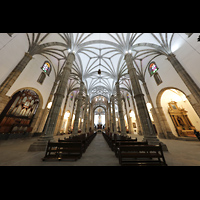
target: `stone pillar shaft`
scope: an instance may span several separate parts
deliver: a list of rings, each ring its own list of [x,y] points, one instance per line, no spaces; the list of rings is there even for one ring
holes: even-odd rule
[[[88,124],[87,112],[87,108],[89,101],[89,97],[90,96],[86,95],[85,104],[84,114],[84,118],[82,130],[82,134],[86,132],[86,129],[88,125],[87,122]]]
[[[172,54],[169,54],[167,58],[174,68],[179,75],[182,80],[188,88],[189,89],[191,93],[197,101],[199,104],[200,102],[200,89],[191,77],[183,67],[180,62],[176,59],[175,55],[171,53]]]
[[[78,128],[79,120],[80,112],[82,104],[83,90],[84,84],[82,81],[80,84],[80,88],[79,93],[77,99],[78,97],[77,107],[75,117],[74,125],[72,135],[77,135],[78,133]]]
[[[112,106],[113,116],[113,126],[111,130],[115,133],[117,133],[116,127],[116,123],[115,110],[114,96],[113,94],[111,97]]]
[[[111,109],[111,103],[108,103],[109,117],[109,127],[111,131],[112,126],[112,122]]]
[[[154,136],[156,135],[153,128],[148,111],[146,105],[144,98],[144,94],[142,92],[138,78],[136,73],[136,69],[134,68],[131,54],[126,54],[125,59],[125,60],[127,64],[129,74],[131,81],[134,94],[134,97],[136,101],[137,109],[138,107],[138,112],[141,122],[144,137],[147,136]]]
[[[9,101],[10,99],[6,94],[9,90],[20,75],[29,62],[32,58],[32,55],[27,52],[26,52],[24,56],[17,65],[12,71],[9,75],[3,82],[0,87],[0,103],[1,101],[0,109],[0,113],[1,113]]]
[[[121,135],[126,135],[125,123],[124,118],[123,112],[122,103],[121,95],[119,85],[119,81],[117,81],[115,85],[116,85],[117,96],[118,104],[118,110],[120,119],[121,131]]]
[[[134,134],[133,126],[132,121],[127,109],[126,102],[125,100],[124,102],[125,110],[127,118],[128,127],[129,131],[129,134]]]
[[[152,124],[144,98],[144,94],[142,92],[140,85],[139,80],[137,76],[135,67],[134,67],[131,54],[126,54],[125,56],[125,60],[128,68],[128,72],[131,80],[134,97],[136,101],[137,109],[138,107],[138,112],[140,119],[143,131],[143,136],[144,136],[143,140],[145,141],[147,140],[149,144],[156,145],[158,145],[160,142],[158,138],[157,137]],[[162,143],[163,150],[167,151],[167,149],[166,145]]]
[[[156,128],[159,136],[160,136],[161,138],[164,133],[163,127],[161,127],[161,125],[159,117],[158,117],[153,104],[149,91],[147,87],[146,82],[143,82],[143,86],[147,97],[149,103],[150,103],[152,107],[151,111],[153,112],[151,112],[153,117]]]
[[[64,66],[60,81],[55,94],[54,93],[54,98],[53,100],[51,109],[49,115],[49,120],[45,131],[46,137],[53,137],[54,132],[56,125],[58,117],[62,103],[66,89],[68,81],[68,79],[70,75],[72,66],[75,59],[75,57],[73,53],[69,53],[65,67]]]
[[[133,106],[133,110],[135,115],[137,127],[138,134],[141,135],[142,135],[142,131],[141,122],[138,116],[138,112],[137,112],[134,99],[132,95],[131,95]]]

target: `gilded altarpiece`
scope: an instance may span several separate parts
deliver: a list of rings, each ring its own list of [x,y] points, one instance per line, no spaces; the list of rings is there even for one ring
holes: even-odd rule
[[[196,137],[194,133],[195,128],[192,124],[189,118],[188,119],[187,111],[183,108],[181,108],[177,106],[177,102],[173,101],[172,101],[167,104],[169,104],[168,111],[171,118],[173,122],[177,132],[179,136],[184,137],[182,136],[191,137]]]

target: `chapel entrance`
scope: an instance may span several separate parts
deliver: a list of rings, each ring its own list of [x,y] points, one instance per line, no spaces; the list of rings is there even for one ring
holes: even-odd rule
[[[168,123],[171,129],[173,134],[178,137],[196,137],[194,133],[194,130],[199,131],[200,129],[199,118],[188,100],[183,92],[177,89],[168,89],[163,92],[163,93],[161,97],[161,105]]]

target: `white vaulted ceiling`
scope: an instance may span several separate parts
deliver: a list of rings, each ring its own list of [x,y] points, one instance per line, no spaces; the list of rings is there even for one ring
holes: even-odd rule
[[[132,53],[136,65],[141,59],[145,68],[149,61],[156,56],[166,54],[174,51],[182,45],[182,39],[175,34],[169,33],[54,33],[44,34],[46,33],[37,34],[29,33],[27,36],[30,45],[34,44],[34,41],[42,44],[52,43],[54,46],[48,47],[40,53],[50,59],[54,66],[55,73],[59,73],[64,65],[65,59],[69,52],[73,52],[76,58],[73,67],[71,75],[71,79],[74,79],[78,81],[83,80],[87,89],[87,93],[90,97],[90,99],[98,95],[102,95],[109,99],[114,92],[115,82],[120,79],[123,80],[129,78],[128,72],[124,58],[125,53]],[[101,70],[101,75],[97,74],[99,69]],[[183,36],[187,38],[187,35]]]

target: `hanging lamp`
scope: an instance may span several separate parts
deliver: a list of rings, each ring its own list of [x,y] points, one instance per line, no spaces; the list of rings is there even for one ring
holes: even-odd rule
[[[101,69],[99,69],[98,72],[99,75],[101,75]]]

